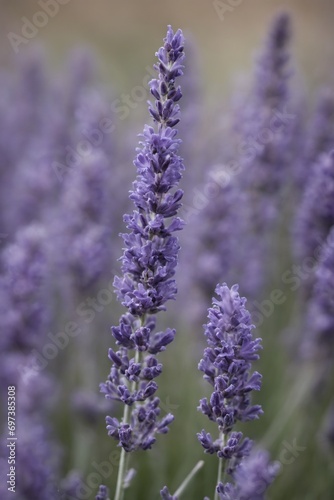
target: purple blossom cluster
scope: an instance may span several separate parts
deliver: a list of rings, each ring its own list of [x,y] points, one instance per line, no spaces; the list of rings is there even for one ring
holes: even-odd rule
[[[176,287],[174,277],[179,247],[179,243],[173,233],[182,228],[182,221],[176,216],[183,193],[180,189],[175,189],[180,179],[184,166],[177,152],[180,141],[176,137],[175,125],[179,122],[179,101],[182,95],[180,89],[174,82],[182,73],[184,54],[184,40],[181,30],[174,33],[170,26],[163,45],[157,53],[158,62],[155,68],[158,72],[158,78],[150,81],[150,89],[155,101],[149,105],[149,110],[157,127],[145,126],[135,163],[138,175],[130,195],[136,208],[132,214],[124,217],[129,232],[122,235],[125,245],[122,261],[122,276],[115,278],[114,283],[118,297],[129,311],[121,317],[119,325],[112,328],[112,334],[120,350],[109,349],[109,358],[112,363],[110,374],[105,384],[100,385],[107,398],[121,402],[132,409],[129,419],[126,413],[122,421],[112,417],[106,418],[108,434],[116,439],[126,452],[138,449],[149,449],[155,441],[155,433],[166,433],[174,418],[171,413],[160,419],[159,398],[155,395],[158,387],[154,379],[162,373],[162,366],[155,356],[174,340],[175,330],[169,329],[154,334],[155,324],[154,314],[165,309],[165,303],[176,296]]]
[[[261,406],[251,404],[251,392],[260,390],[262,376],[257,372],[250,373],[252,362],[259,358],[258,352],[261,348],[261,338],[253,339],[251,317],[245,306],[246,299],[239,296],[237,284],[230,288],[225,284],[217,286],[216,291],[218,298],[214,298],[212,307],[208,311],[208,322],[205,328],[205,335],[208,345],[198,366],[199,370],[204,373],[204,379],[208,381],[213,388],[210,398],[204,398],[200,401],[199,410],[218,426],[219,436],[216,440],[203,429],[197,436],[206,453],[217,455],[220,460],[228,463],[227,472],[237,480],[241,465],[244,458],[249,456],[252,448],[252,442],[240,432],[233,431],[237,422],[247,422],[258,418],[263,412]],[[233,498],[226,496],[233,487],[229,485],[224,486],[219,475],[217,491],[222,499]],[[256,476],[256,467],[254,474]]]

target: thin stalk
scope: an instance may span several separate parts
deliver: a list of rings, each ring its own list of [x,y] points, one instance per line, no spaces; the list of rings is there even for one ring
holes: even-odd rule
[[[121,451],[120,462],[118,472],[117,482],[115,495],[113,500],[122,500],[124,495],[124,480],[128,463],[128,460],[126,460],[126,453],[123,447]],[[130,406],[125,404],[122,422],[126,424],[129,423],[130,411]],[[138,363],[140,358],[140,351],[136,350],[135,358],[135,362]],[[131,386],[131,392],[135,392],[137,384],[134,380]]]
[[[120,458],[117,481],[116,490],[114,500],[121,500],[121,499],[123,495],[123,487],[125,472],[126,453],[124,449],[125,448],[122,448]],[[127,423],[130,411],[130,409],[129,405],[125,405],[123,416],[123,422]]]
[[[179,497],[183,492],[186,488],[192,479],[196,474],[202,467],[204,465],[204,461],[200,460],[202,461],[199,461],[188,475],[184,480],[179,487],[175,492],[173,496],[175,496]]]
[[[217,487],[222,480],[223,479],[226,461],[225,459],[221,458],[219,458],[218,471],[216,488],[215,489],[214,500],[219,500],[219,494],[217,491]],[[225,435],[223,434],[221,436],[222,444],[224,447],[225,443]]]

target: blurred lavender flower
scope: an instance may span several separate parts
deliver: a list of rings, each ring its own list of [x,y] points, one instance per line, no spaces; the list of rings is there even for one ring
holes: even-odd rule
[[[60,489],[60,500],[72,500],[77,498],[80,494],[80,490],[84,483],[84,481],[81,473],[71,470],[65,478],[61,481],[59,491]]]
[[[109,496],[107,487],[103,485],[100,485],[98,493],[95,498],[95,500],[109,500]]]
[[[333,202],[334,184],[334,154],[332,153],[319,157],[317,162],[313,169],[306,186],[305,192],[296,216],[295,227],[294,234],[295,255],[301,260],[308,258],[317,259],[329,233],[331,228],[334,224],[334,206]],[[307,282],[308,287],[313,279],[313,274]]]
[[[279,463],[270,463],[268,453],[264,451],[258,451],[252,453],[239,465],[234,474],[234,484],[228,483],[224,486],[221,482],[218,486],[219,498],[221,500],[264,500],[267,489],[273,482],[279,471]]]
[[[100,416],[110,410],[110,401],[101,400],[96,393],[97,392],[86,390],[79,390],[74,393],[71,399],[71,404],[73,409],[79,417],[80,417],[89,425],[94,425],[98,420]]]
[[[15,498],[22,500],[55,500],[59,499],[57,484],[59,478],[60,454],[60,449],[56,444],[51,434],[49,423],[49,415],[47,409],[51,410],[52,399],[54,399],[54,383],[47,375],[34,372],[25,373],[23,364],[20,365],[20,371],[23,375],[15,380],[16,394],[16,436],[17,440],[16,459],[16,477]],[[8,500],[13,497],[13,493],[7,489],[8,484],[3,481],[0,487],[1,499]],[[6,491],[1,490],[2,486],[6,486]],[[5,457],[9,450],[5,447]],[[0,468],[6,470],[1,463]]]
[[[234,282],[240,277],[242,292],[255,299],[262,283],[262,275],[261,264],[256,254],[258,247],[253,240],[254,236],[249,233],[249,210],[247,194],[240,192],[235,183],[231,182],[220,189],[218,194],[203,209],[192,223],[192,230],[196,237],[196,241],[191,240],[192,246],[187,245],[182,259],[188,258],[188,272],[189,276],[184,301],[188,302],[192,317],[197,323],[203,322],[207,306],[206,305],[213,295],[216,284],[224,280]],[[240,241],[245,241],[244,245],[240,245]],[[244,254],[247,248],[247,258]]]
[[[326,364],[332,365],[334,350],[334,341],[333,337],[334,325],[334,226],[333,226],[324,245],[320,256],[319,263],[314,276],[314,285],[307,307],[307,319],[305,323],[306,333],[302,345],[302,352],[306,357],[316,359],[322,360],[322,369],[324,369]],[[318,206],[320,201],[325,200],[318,200]]]
[[[287,170],[292,167],[295,153],[294,142],[296,135],[295,123],[297,114],[296,109],[292,107],[288,88],[290,72],[288,68],[289,57],[288,46],[290,39],[290,20],[288,14],[282,13],[275,19],[270,30],[265,46],[256,66],[254,87],[237,119],[241,142],[239,144],[241,171],[236,180],[240,190],[247,197],[245,213],[247,230],[243,237],[248,243],[235,249],[240,254],[239,262],[248,263],[251,269],[245,273],[251,279],[244,285],[243,280],[239,280],[241,288],[250,297],[257,296],[263,290],[272,261],[274,234],[279,224],[283,206],[283,196],[286,192],[290,176]],[[248,254],[249,248],[253,249],[252,256]],[[255,275],[257,280],[251,281]]]
[[[334,147],[334,96],[333,91],[329,88],[325,88],[319,92],[317,105],[314,114],[311,118],[311,122],[306,133],[306,144],[303,149],[304,153],[300,162],[300,166],[298,170],[297,183],[297,188],[300,190],[304,188],[313,171],[314,167],[321,155],[328,154]]]
[[[22,229],[17,233],[15,242],[7,246],[4,250],[1,257],[1,266],[2,274],[0,286],[1,302],[2,331],[0,342],[2,354],[8,356],[8,352],[18,351],[27,354],[31,348],[36,346],[40,338],[44,333],[50,319],[50,310],[47,304],[48,298],[48,287],[46,281],[48,261],[46,250],[46,230],[41,224],[33,224]]]
[[[258,299],[263,290],[272,261],[274,235],[278,225],[283,191],[287,188],[287,170],[292,161],[294,150],[293,145],[295,118],[287,109],[289,102],[288,79],[288,45],[290,37],[290,20],[286,14],[281,14],[275,20],[271,28],[263,51],[257,63],[253,88],[237,112],[235,129],[229,138],[221,157],[219,167],[212,169],[205,184],[199,190],[202,207],[193,222],[192,231],[197,235],[197,242],[191,241],[186,257],[192,264],[190,286],[185,286],[187,294],[191,294],[192,309],[200,318],[217,283],[224,280],[231,282],[238,281],[242,291],[250,300]],[[235,145],[239,159],[230,150],[230,143],[234,143],[236,134],[239,139]],[[205,190],[210,188],[213,194],[205,195]]]
[[[261,196],[270,197],[279,192],[284,184],[289,163],[289,144],[291,140],[289,134],[292,124],[291,115],[287,114],[287,107],[289,102],[288,81],[290,74],[287,65],[289,60],[288,45],[290,38],[290,20],[288,14],[282,13],[275,19],[269,32],[265,47],[256,65],[254,88],[249,100],[244,109],[244,119],[241,126],[241,130],[245,143],[243,148],[246,153],[242,159],[245,164],[243,174],[240,178],[240,182],[247,188],[252,190],[254,196]],[[253,138],[253,146],[249,140]],[[268,214],[262,214],[263,218]]]
[[[243,438],[243,433],[232,431],[238,421],[244,422],[258,418],[263,412],[260,405],[251,405],[250,393],[254,390],[260,390],[261,384],[261,376],[257,371],[250,375],[251,363],[259,358],[258,352],[261,347],[261,338],[253,340],[251,318],[249,313],[245,307],[246,299],[239,296],[237,284],[229,289],[226,284],[216,286],[216,293],[219,299],[213,298],[213,307],[208,309],[208,317],[209,321],[205,328],[205,335],[207,339],[208,346],[204,351],[204,357],[200,360],[199,369],[204,372],[204,379],[208,381],[214,389],[209,399],[203,398],[198,409],[211,420],[217,423],[220,435],[215,441],[204,429],[197,436],[206,453],[217,454],[220,460],[218,482],[219,484],[224,459],[228,465],[227,472],[232,475],[243,458],[249,455],[252,444],[248,438]]]
[[[69,275],[73,293],[84,294],[89,289],[95,286],[105,273],[110,264],[111,254],[111,237],[109,224],[111,209],[109,188],[110,168],[109,163],[103,153],[96,150],[69,174],[65,187],[60,208],[58,234],[59,242],[58,249],[62,248],[58,259],[62,268]],[[71,252],[67,252],[66,248],[71,248]]]
[[[160,492],[161,499],[164,500],[178,500],[178,497],[174,496],[170,494],[168,488],[165,486]]]
[[[0,141],[0,211],[1,215],[0,224],[0,232],[14,233],[16,225],[13,226],[13,213],[17,213],[17,204],[20,204],[20,196],[16,196],[16,204],[12,203],[14,189],[12,184],[19,179],[22,171],[19,165],[24,159],[26,155],[30,156],[32,145],[37,135],[41,132],[44,113],[43,113],[46,97],[47,82],[45,68],[45,57],[42,51],[36,48],[25,53],[25,57],[19,57],[15,67],[5,75],[3,69],[0,76],[2,91],[0,101],[0,123],[2,131]]]

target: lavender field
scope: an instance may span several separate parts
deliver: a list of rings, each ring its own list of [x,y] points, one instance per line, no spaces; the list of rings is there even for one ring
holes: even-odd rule
[[[1,7],[0,88],[0,395],[1,401],[0,500],[330,500],[334,498],[334,110],[332,19],[334,8],[331,2],[214,0],[164,4],[150,0],[122,2],[63,0],[42,0],[19,5],[2,0]]]

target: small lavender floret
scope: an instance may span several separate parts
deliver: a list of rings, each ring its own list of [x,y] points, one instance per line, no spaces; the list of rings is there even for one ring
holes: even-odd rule
[[[178,497],[174,496],[170,494],[168,489],[167,486],[163,486],[165,487],[160,491],[160,495],[162,499],[163,500],[178,500]]]
[[[99,488],[98,494],[96,495],[95,500],[109,500],[109,493],[107,487],[103,485],[100,485]]]

